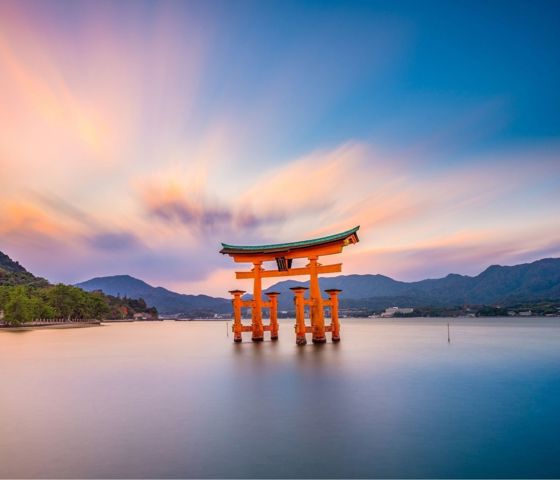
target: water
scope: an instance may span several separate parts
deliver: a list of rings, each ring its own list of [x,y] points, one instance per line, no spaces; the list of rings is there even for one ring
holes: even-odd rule
[[[560,477],[560,319],[550,319],[376,320],[343,320],[342,343],[296,347],[291,321],[282,322],[279,342],[233,344],[226,336],[226,322],[159,322],[116,324],[82,329],[17,332],[0,332],[0,477],[487,477]],[[451,344],[447,340],[447,321],[451,322]]]

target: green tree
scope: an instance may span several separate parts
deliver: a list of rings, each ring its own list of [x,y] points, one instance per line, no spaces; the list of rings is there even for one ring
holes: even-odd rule
[[[7,303],[9,299],[10,293],[12,287],[4,286],[0,286],[0,310],[4,310]]]
[[[24,287],[18,287],[20,286],[12,288],[10,293],[9,298],[5,306],[4,314],[6,323],[10,325],[18,325],[32,320],[33,314],[31,302]]]
[[[101,319],[105,317],[110,311],[109,307],[107,303],[107,297],[100,292],[93,292],[88,294],[88,308],[89,318]]]
[[[30,306],[32,313],[32,318],[37,319],[54,318],[55,314],[54,310],[40,294],[41,293],[37,292],[30,297]]]
[[[62,318],[70,318],[75,314],[79,300],[73,291],[74,287],[61,284],[58,284],[48,290],[48,304],[54,309],[55,317]]]

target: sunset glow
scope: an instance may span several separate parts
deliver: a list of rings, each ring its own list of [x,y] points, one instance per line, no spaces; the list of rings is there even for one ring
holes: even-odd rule
[[[469,12],[451,2],[442,4],[448,23],[440,26],[436,9],[401,12],[394,6],[371,3],[336,3],[320,12],[316,4],[301,2],[102,2],[0,1],[0,248],[35,273],[55,282],[75,283],[95,276],[127,274],[182,292],[225,296],[234,281],[232,262],[218,254],[220,241],[241,244],[293,241],[339,232],[360,224],[360,243],[346,253],[343,273],[381,273],[403,281],[450,274],[477,274],[491,263],[512,264],[560,255],[560,150],[558,30],[551,15],[541,8],[538,26],[530,21],[538,14],[514,7],[497,32],[480,20],[474,40],[464,25],[500,13],[497,3]],[[524,26],[525,36],[517,39],[514,28]],[[454,56],[454,45],[464,48],[461,58]],[[501,46],[507,42],[510,54],[504,56]]]

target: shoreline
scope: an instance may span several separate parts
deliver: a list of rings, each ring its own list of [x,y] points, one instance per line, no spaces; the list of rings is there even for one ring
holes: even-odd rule
[[[506,320],[513,324],[526,323],[530,324],[532,320],[548,320],[553,322],[556,319],[560,320],[560,316],[535,316],[527,317],[497,316],[495,317],[372,317],[350,317],[342,318],[343,321],[364,320],[374,323],[406,324],[413,324],[417,322],[432,323],[445,323],[447,322],[484,325],[501,324]],[[5,326],[0,324],[0,332],[5,331],[25,331],[55,329],[63,329],[82,328],[106,326],[110,324],[179,322],[191,322],[214,323],[223,322],[232,323],[232,319],[209,319],[199,318],[197,319],[180,319],[136,320],[129,319],[117,320],[102,320],[83,322],[53,323],[48,323],[37,325]],[[278,320],[282,323],[296,320],[292,318],[284,318]],[[250,319],[242,319],[247,322]]]
[[[8,326],[0,326],[0,331],[29,331],[33,330],[56,329],[82,328],[102,326],[102,321],[91,321],[89,322],[78,322],[58,323],[34,325]]]

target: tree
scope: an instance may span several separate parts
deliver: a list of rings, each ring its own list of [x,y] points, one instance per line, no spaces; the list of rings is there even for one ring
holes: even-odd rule
[[[24,287],[19,286],[12,289],[11,290],[8,301],[5,306],[5,320],[8,325],[19,325],[28,321],[32,320],[33,316],[31,301],[27,295]]]
[[[63,318],[84,318],[88,316],[88,294],[79,288],[62,284],[57,284],[57,285],[49,289],[47,296],[48,296],[48,302],[53,308],[55,312],[55,316]]]
[[[0,285],[0,311],[4,311],[4,319],[7,324],[17,325],[33,319],[58,318],[65,318],[94,319],[132,317],[135,312],[147,312],[157,318],[157,310],[153,308],[147,308],[146,303],[143,299],[119,298],[106,295],[102,291],[86,292],[79,288],[61,284],[54,286],[38,286],[34,285],[6,286]]]
[[[102,293],[98,292],[93,292],[88,295],[88,309],[89,317],[97,319],[101,319],[105,317],[110,311],[106,298]]]
[[[53,307],[47,303],[47,302],[38,292],[30,297],[30,306],[32,313],[32,318],[36,319],[55,318],[55,312]]]
[[[9,300],[10,295],[11,287],[5,286],[0,286],[0,310],[4,310],[6,305]]]

